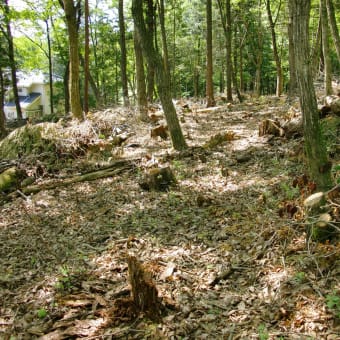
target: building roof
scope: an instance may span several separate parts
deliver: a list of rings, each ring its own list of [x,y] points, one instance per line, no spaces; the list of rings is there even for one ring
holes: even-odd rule
[[[41,94],[36,92],[32,92],[27,96],[19,96],[20,105],[22,108],[26,108],[30,106],[33,102],[41,96]],[[5,102],[5,106],[8,107],[15,107],[15,104],[14,100],[6,103]]]

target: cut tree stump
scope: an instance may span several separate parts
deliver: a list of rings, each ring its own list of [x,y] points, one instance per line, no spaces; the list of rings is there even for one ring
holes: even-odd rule
[[[284,129],[280,126],[280,123],[271,119],[266,119],[260,123],[259,130],[259,136],[272,135],[279,137],[283,137],[285,133]]]
[[[176,184],[176,179],[170,167],[165,167],[163,168],[155,168],[149,169],[142,179],[139,183],[140,187],[145,190],[166,191],[168,190],[170,186]]]
[[[135,305],[136,309],[139,313],[143,313],[149,318],[154,321],[159,321],[161,317],[163,306],[159,297],[157,289],[151,277],[151,273],[145,270],[142,264],[133,256],[128,256],[128,264],[129,278],[131,286],[132,299]]]

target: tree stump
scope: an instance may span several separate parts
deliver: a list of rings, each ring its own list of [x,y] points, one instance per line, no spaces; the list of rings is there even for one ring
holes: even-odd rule
[[[168,190],[170,186],[176,183],[176,180],[174,175],[170,167],[165,167],[163,168],[153,168],[148,171],[144,176],[142,180],[139,184],[143,190],[167,191]]]
[[[152,320],[159,321],[162,313],[162,307],[163,307],[159,298],[157,289],[151,277],[150,273],[146,271],[142,264],[133,256],[128,256],[128,267],[130,284],[131,284],[132,299],[135,305],[136,309],[139,313],[143,313]]]
[[[150,134],[152,138],[155,138],[159,137],[164,140],[167,140],[168,138],[168,127],[163,125],[160,125],[152,129]]]
[[[272,135],[279,137],[283,137],[285,133],[284,129],[280,126],[280,123],[271,119],[266,119],[260,123],[259,130],[259,136]]]

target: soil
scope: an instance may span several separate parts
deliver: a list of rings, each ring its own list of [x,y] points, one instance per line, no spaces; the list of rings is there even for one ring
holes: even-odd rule
[[[267,136],[258,137],[259,124],[265,119],[289,120],[299,114],[298,103],[288,104],[287,99],[267,97],[241,104],[230,104],[209,110],[197,103],[176,104],[189,149],[183,152],[173,151],[170,139],[151,138],[152,123],[141,123],[132,109],[112,108],[91,114],[88,121],[96,127],[105,125],[107,133],[97,133],[99,143],[82,153],[73,153],[72,159],[62,160],[46,167],[41,159],[36,173],[36,184],[86,172],[118,160],[128,160],[132,165],[109,177],[62,186],[29,195],[22,194],[0,205],[0,339],[300,339],[321,339],[334,340],[340,338],[340,240],[318,243],[306,239],[303,201],[313,191],[306,174],[303,152],[303,139]],[[128,272],[128,259],[132,256],[140,261],[158,292],[162,315],[157,320],[137,310],[132,301]],[[150,168],[170,166],[177,182],[164,192],[143,190],[139,183]],[[105,143],[109,134],[126,135],[110,150]],[[335,150],[332,155],[334,166],[340,157]],[[335,211],[340,200],[336,196],[332,202]],[[37,163],[31,163],[31,172],[37,169]]]

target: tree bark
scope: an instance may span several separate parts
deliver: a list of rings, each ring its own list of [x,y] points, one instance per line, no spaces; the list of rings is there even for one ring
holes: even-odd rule
[[[9,62],[11,70],[12,83],[14,99],[15,104],[17,113],[17,117],[18,121],[23,119],[22,112],[20,105],[20,101],[18,92],[17,81],[17,77],[16,75],[17,71],[15,59],[14,49],[13,38],[11,30],[10,13],[8,2],[8,0],[4,0],[5,24],[6,22],[6,37],[8,44],[8,52]]]
[[[49,20],[53,20],[49,17],[45,20],[46,29],[46,33],[48,48],[47,52],[48,56],[49,74],[49,86],[50,94],[49,98],[50,102],[50,111],[52,115],[54,113],[53,98],[53,75],[52,56],[51,38],[50,33]]]
[[[232,30],[231,11],[231,7],[230,0],[226,0],[226,29],[225,33],[226,37],[226,64],[227,62],[226,69],[227,75],[226,75],[227,97],[228,102],[233,100],[232,95],[232,80],[233,76],[232,51]],[[234,84],[235,87],[238,84]]]
[[[328,190],[332,186],[331,167],[327,157],[325,145],[319,123],[319,117],[315,92],[313,85],[313,80],[309,41],[309,20],[311,0],[289,0],[289,10],[292,21],[293,36],[294,42],[294,51],[298,84],[299,88],[300,102],[303,118],[305,145],[305,149],[310,176],[316,184],[318,189],[322,191]]]
[[[70,105],[70,101],[69,84],[69,80],[70,66],[69,60],[66,65],[63,78],[64,94],[64,98],[65,100],[64,105],[65,113],[68,114],[71,110]]]
[[[278,97],[282,94],[283,88],[283,74],[281,64],[281,59],[278,52],[275,28],[275,23],[272,16],[271,8],[270,4],[270,0],[266,0],[266,6],[269,23],[271,32],[273,49],[273,53],[275,62],[277,75],[276,94]],[[280,2],[278,11],[280,11],[281,4],[281,0]]]
[[[84,57],[84,96],[83,103],[84,109],[84,113],[86,116],[89,110],[89,57],[90,53],[89,42],[89,5],[88,0],[85,0],[84,6],[85,8],[84,12],[85,26],[85,36]]]
[[[155,66],[147,61],[147,98],[148,102],[152,103],[154,99],[155,76]],[[146,18],[147,24],[147,30],[149,35],[153,40],[155,36],[155,13],[153,0],[146,0],[147,4],[147,14]]]
[[[119,31],[121,54],[121,79],[122,83],[123,99],[124,106],[126,107],[130,106],[129,97],[128,85],[127,74],[127,54],[126,50],[125,31],[124,10],[124,2],[123,0],[119,0],[118,13],[119,11]]]
[[[170,81],[167,73],[165,69],[162,57],[154,45],[153,38],[147,30],[144,18],[143,4],[141,0],[132,0],[132,13],[135,25],[141,40],[142,49],[149,65],[153,64],[155,68],[156,84],[157,84],[158,92],[166,119],[173,145],[176,150],[182,150],[187,148],[187,146],[182,132],[174,105],[172,101],[170,89]]]
[[[319,20],[316,34],[311,53],[312,58],[312,62],[310,63],[314,66],[312,66],[313,78],[317,77],[319,73],[320,69],[320,58],[322,42],[322,30],[321,15],[320,13]]]
[[[333,0],[326,0],[326,6],[328,15],[329,23],[331,30],[332,36],[336,51],[339,63],[340,61],[340,39],[339,32],[336,20],[334,7]]]
[[[140,118],[143,122],[148,120],[148,105],[146,88],[144,68],[144,60],[142,52],[142,48],[140,43],[140,39],[139,39],[137,30],[135,28],[134,33],[134,44],[135,58],[136,72],[137,100],[137,104]]]
[[[288,46],[289,52],[288,50],[289,56],[288,55],[289,61],[289,84],[288,95],[290,99],[291,99],[296,96],[297,90],[298,88],[296,70],[294,48],[294,44],[293,33],[292,22],[293,18],[289,18],[288,29]]]
[[[255,47],[255,65],[256,69],[255,74],[255,95],[260,98],[262,89],[261,86],[262,70],[263,54],[263,45],[264,39],[263,34],[262,17],[262,13],[261,4],[262,0],[260,0],[259,3],[258,13],[259,13],[258,17],[257,30],[257,43]]]
[[[332,87],[332,72],[330,52],[329,43],[329,33],[328,20],[327,15],[326,0],[320,0],[320,10],[322,30],[322,47],[324,63],[324,80],[325,94],[330,96],[333,92]]]
[[[75,6],[73,0],[63,0],[66,22],[68,31],[69,49],[70,72],[69,73],[69,85],[70,107],[73,117],[80,120],[83,120],[83,114],[81,105],[80,92],[79,82],[80,78],[79,73],[79,48],[78,25],[78,19],[77,15],[80,10],[80,0],[77,0],[77,4]]]
[[[206,91],[207,103],[207,107],[211,107],[215,105],[214,95],[213,76],[213,66],[212,43],[212,0],[206,0],[206,21],[207,25],[206,48],[207,59],[206,64]]]
[[[163,56],[165,68],[168,74],[169,79],[171,78],[169,60],[169,56],[167,42],[165,24],[165,15],[164,0],[160,0],[159,7],[159,17],[161,32],[162,42],[163,52]]]
[[[4,137],[6,134],[5,122],[4,103],[4,90],[5,92],[4,86],[4,82],[3,73],[1,65],[0,66],[0,138]]]

